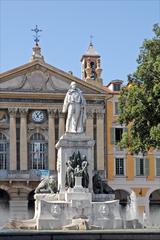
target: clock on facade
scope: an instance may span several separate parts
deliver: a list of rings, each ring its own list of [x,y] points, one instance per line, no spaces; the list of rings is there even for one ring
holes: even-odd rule
[[[42,122],[44,119],[44,112],[39,110],[35,110],[37,111],[33,111],[32,114],[32,120],[36,122]]]

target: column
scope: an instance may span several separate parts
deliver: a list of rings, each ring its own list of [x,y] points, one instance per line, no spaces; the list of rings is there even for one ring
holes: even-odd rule
[[[17,156],[16,145],[17,147],[16,140],[16,116],[17,108],[9,108],[8,110],[10,117],[10,148],[9,152],[10,158],[10,164],[9,169],[12,170],[17,170]]]
[[[59,113],[59,140],[61,136],[64,135],[65,131],[65,113],[62,113],[60,110]]]
[[[20,170],[27,170],[28,168],[28,152],[27,148],[28,150],[27,143],[27,116],[28,108],[21,108],[19,109],[20,115]]]
[[[94,140],[94,135],[93,130],[94,132],[93,125],[93,112],[91,111],[87,111],[86,127],[86,136],[92,138],[90,139]],[[94,149],[94,145],[92,148],[92,154],[93,158],[92,156],[93,164],[93,169],[94,167],[95,162]]]
[[[104,129],[105,131],[104,126],[104,114],[103,110],[101,111],[96,114],[97,116],[97,170],[104,170]]]
[[[56,162],[55,149],[55,109],[49,109],[48,112],[48,158],[49,166],[49,170],[53,170],[57,169],[55,167]]]
[[[93,141],[93,113],[90,111],[87,112],[86,127],[86,136],[90,137]]]

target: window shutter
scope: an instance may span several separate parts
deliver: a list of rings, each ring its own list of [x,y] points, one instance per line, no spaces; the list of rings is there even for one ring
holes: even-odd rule
[[[115,128],[111,128],[110,131],[110,142],[111,144],[115,144]]]
[[[118,102],[115,102],[115,115],[119,115],[119,106]]]
[[[124,132],[128,132],[128,128],[124,128],[123,130]]]
[[[140,159],[138,158],[134,159],[136,160],[136,176],[140,176]]]
[[[149,176],[149,159],[145,159],[145,176]]]
[[[156,176],[160,176],[160,158],[156,158]]]

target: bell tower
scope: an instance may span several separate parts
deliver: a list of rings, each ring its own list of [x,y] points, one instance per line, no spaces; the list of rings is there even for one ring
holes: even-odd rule
[[[83,55],[81,59],[82,67],[82,80],[83,80],[90,83],[94,85],[97,85],[101,86],[103,83],[101,76],[102,71],[101,67],[100,56],[97,52],[93,46],[93,44],[91,40],[87,51],[84,55]]]

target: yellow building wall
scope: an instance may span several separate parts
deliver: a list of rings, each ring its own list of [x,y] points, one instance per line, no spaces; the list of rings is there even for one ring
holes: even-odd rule
[[[149,176],[147,178],[148,181],[150,181],[154,180],[155,176],[155,159],[153,154],[150,150],[148,157],[147,157],[149,160]]]
[[[115,145],[111,144],[111,133],[112,123],[116,121],[117,121],[118,116],[114,116],[113,110],[114,110],[113,106],[114,102],[114,97],[113,97],[107,101],[106,106],[106,122],[107,126],[106,131],[107,147],[107,151],[106,162],[107,162],[106,166],[106,170],[108,178],[108,180],[113,180],[114,178],[114,158],[115,160],[114,151],[114,146]],[[133,181],[135,177],[135,160],[133,156],[128,151],[126,154],[126,180],[129,181]],[[147,159],[149,159],[149,176],[145,178],[147,179],[145,180],[152,181],[153,181],[155,177],[155,159],[153,154],[153,150],[152,150],[148,152]]]
[[[134,164],[134,160],[132,155],[128,154],[126,156],[126,178],[129,182],[130,181],[134,179],[134,167],[135,169]]]
[[[132,188],[132,189],[136,194],[137,197],[144,197],[148,191],[148,188],[142,188],[138,187],[140,188]]]
[[[111,139],[110,130],[112,126],[113,116],[113,105],[111,101],[108,101],[107,104],[107,110],[106,108],[107,116],[107,126],[106,131],[107,129],[107,138],[106,136],[107,142],[107,158],[108,162],[106,172],[107,170],[108,180],[112,180],[114,176],[114,160],[113,149],[113,145],[111,143]]]

